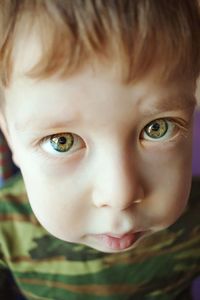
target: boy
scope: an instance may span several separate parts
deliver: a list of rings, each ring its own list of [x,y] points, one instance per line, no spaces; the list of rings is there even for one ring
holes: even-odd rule
[[[1,127],[13,154],[13,159],[21,171],[25,187],[19,175],[4,188],[1,195],[1,262],[2,268],[11,270],[18,285],[26,299],[174,299],[183,292],[198,273],[200,257],[199,250],[194,248],[200,243],[195,234],[199,229],[196,214],[199,203],[193,204],[192,223],[187,225],[189,212],[184,214],[179,221],[175,223],[186,209],[191,183],[192,120],[196,101],[194,95],[200,67],[199,30],[200,21],[198,4],[195,0],[160,1],[84,0],[62,1],[29,0],[5,1],[0,3],[1,19],[0,65],[1,75]]]

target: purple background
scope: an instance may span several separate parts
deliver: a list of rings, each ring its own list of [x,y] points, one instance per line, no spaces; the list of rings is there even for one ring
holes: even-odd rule
[[[194,136],[193,156],[193,161],[192,165],[193,171],[193,175],[200,175],[200,109],[198,112],[197,110],[195,117]],[[192,289],[193,299],[196,300],[200,300],[200,276],[194,281]]]

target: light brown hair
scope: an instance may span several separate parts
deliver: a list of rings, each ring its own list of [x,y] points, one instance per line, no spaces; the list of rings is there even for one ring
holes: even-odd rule
[[[90,60],[95,59],[119,60],[122,65],[124,79],[127,83],[139,78],[150,72],[152,68],[158,68],[161,76],[169,79],[175,76],[196,79],[199,74],[200,66],[200,18],[198,2],[194,0],[66,0],[0,0],[0,81],[4,86],[8,85],[12,72],[14,42],[16,38],[20,38],[19,29],[37,23],[42,44],[42,54],[38,62],[27,74],[36,78],[46,78],[56,73],[66,76],[74,72]]]

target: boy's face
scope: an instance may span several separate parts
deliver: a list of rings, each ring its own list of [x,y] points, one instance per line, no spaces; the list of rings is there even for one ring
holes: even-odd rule
[[[42,225],[55,236],[66,241],[85,244],[105,252],[119,252],[135,247],[142,238],[172,224],[181,214],[185,208],[190,188],[191,174],[191,145],[193,105],[190,101],[192,94],[191,86],[178,80],[172,83],[155,83],[154,74],[129,86],[122,83],[114,68],[103,66],[96,64],[64,80],[50,79],[35,81],[23,76],[13,77],[12,83],[5,91],[5,114],[8,130],[4,129],[13,152],[14,159],[21,169],[32,208]]]

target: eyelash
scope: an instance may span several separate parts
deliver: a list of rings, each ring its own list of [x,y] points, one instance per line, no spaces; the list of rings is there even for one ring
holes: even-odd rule
[[[66,156],[67,153],[69,155],[85,147],[85,144],[81,137],[75,134],[66,132],[64,133],[60,133],[48,136],[44,138],[40,141],[40,145],[43,149],[46,152],[55,156],[55,155],[61,157]],[[63,137],[67,135],[69,139],[69,137],[70,135],[73,140],[73,142],[69,150],[65,151],[57,151],[53,146],[53,142],[52,142],[54,138],[59,139],[58,137]],[[67,143],[67,140],[66,141]]]
[[[164,142],[170,140],[177,135],[178,132],[181,131],[183,132],[186,131],[186,125],[184,121],[182,120],[176,120],[168,118],[160,118],[154,120],[150,122],[143,128],[139,137],[141,141],[146,143],[148,142],[153,143]],[[82,148],[86,147],[85,143],[81,137],[77,135],[72,133],[65,132],[63,133],[59,133],[45,137],[40,141],[40,145],[43,149],[46,152],[52,155],[59,157],[64,157],[64,156],[72,154],[82,149]],[[64,137],[65,135],[70,136],[73,138],[73,143],[69,150],[65,151],[58,151],[54,148],[53,148],[51,140],[56,137],[57,140],[60,135],[60,137]],[[158,138],[152,138],[147,134],[146,130],[151,126],[157,122],[162,122],[167,125],[167,129],[163,136]]]
[[[156,119],[148,123],[143,129],[140,136],[140,139],[145,141],[146,142],[154,142],[152,143],[167,141],[174,137],[183,126],[180,121],[175,120],[167,118],[158,118],[160,119]],[[164,126],[165,127],[165,131],[162,136],[155,136],[157,135],[157,131],[155,129],[154,131],[155,137],[151,137],[147,132],[148,132],[148,129],[153,128],[153,127],[155,124],[159,125],[159,126],[158,130],[163,129],[162,127]]]

